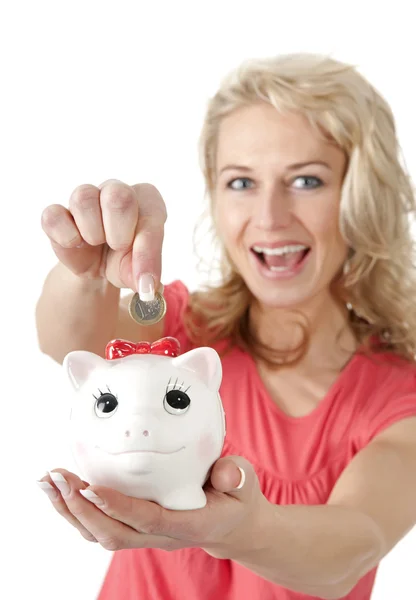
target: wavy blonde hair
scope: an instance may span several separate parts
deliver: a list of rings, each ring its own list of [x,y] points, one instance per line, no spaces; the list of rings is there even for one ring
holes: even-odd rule
[[[325,56],[310,54],[291,54],[272,58],[245,61],[224,79],[218,91],[209,103],[200,138],[200,160],[210,206],[211,230],[220,245],[213,223],[213,195],[216,183],[216,157],[219,128],[223,118],[239,108],[261,102],[269,103],[279,111],[297,111],[303,114],[316,129],[343,149],[347,157],[347,168],[342,187],[339,221],[340,230],[350,249],[348,262],[332,283],[331,291],[338,302],[348,305],[350,326],[359,344],[371,351],[389,350],[410,361],[416,361],[416,310],[415,243],[411,228],[411,220],[415,211],[415,195],[401,155],[392,111],[386,101],[355,67]],[[250,328],[249,307],[253,299],[243,279],[232,263],[224,248],[220,248],[220,285],[210,285],[192,294],[185,322],[190,338],[197,343],[212,344],[225,339],[242,347],[271,365],[298,361],[306,350],[309,338],[306,326],[302,343],[290,353],[274,350],[262,344]]]

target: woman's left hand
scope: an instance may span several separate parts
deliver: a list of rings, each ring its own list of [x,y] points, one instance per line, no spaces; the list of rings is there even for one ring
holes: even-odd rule
[[[132,548],[159,548],[167,551],[198,546],[216,558],[236,558],[250,553],[259,534],[265,527],[264,523],[270,504],[261,492],[257,476],[252,465],[245,459],[239,456],[228,456],[217,460],[211,471],[210,478],[204,487],[208,505],[201,509],[180,511],[166,509],[154,502],[126,496],[112,489],[100,486],[89,486],[75,475],[62,469],[50,472],[50,477],[45,477],[41,480],[56,487],[60,492],[53,498],[53,490],[44,483],[40,485],[48,494],[56,510],[82,533],[88,539],[95,540],[110,551]],[[85,498],[80,491],[86,492]]]

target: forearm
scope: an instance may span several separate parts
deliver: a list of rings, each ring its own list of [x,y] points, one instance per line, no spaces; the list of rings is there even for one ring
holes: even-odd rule
[[[36,307],[36,322],[39,346],[42,351],[61,363],[65,355],[72,350],[84,349],[103,356],[106,343],[114,337],[119,312],[120,290],[104,280],[83,280],[75,276],[59,262],[50,272],[45,281],[42,292]]]
[[[381,555],[382,545],[378,530],[372,520],[360,513],[344,508],[326,505],[308,506],[293,505],[287,506],[269,505],[270,509],[264,519],[253,549],[233,559],[263,577],[292,590],[325,598],[335,598],[344,596],[363,575],[377,564]]]

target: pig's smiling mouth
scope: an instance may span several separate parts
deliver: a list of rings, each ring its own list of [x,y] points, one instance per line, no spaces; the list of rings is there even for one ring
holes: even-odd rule
[[[113,452],[108,451],[96,446],[96,448],[107,453],[108,454],[114,455],[133,454],[145,454],[143,453],[152,454],[157,454],[168,455],[176,453],[186,448],[183,446],[178,449],[173,451],[167,452],[152,450],[133,450],[129,451]]]

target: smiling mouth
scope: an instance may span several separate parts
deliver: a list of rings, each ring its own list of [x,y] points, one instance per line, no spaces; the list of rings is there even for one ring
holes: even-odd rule
[[[301,245],[293,246],[290,251],[286,252],[279,249],[268,251],[270,252],[262,251],[262,249],[255,246],[250,249],[255,258],[265,267],[269,269],[270,271],[281,272],[294,268],[301,263],[302,263],[311,249],[310,247]]]
[[[96,446],[96,448],[105,452],[108,454],[114,455],[133,454],[156,454],[167,455],[174,454],[184,449],[185,449],[185,447],[181,447],[178,449],[170,452],[166,452],[151,450],[135,450],[129,451],[115,452],[111,452],[103,450],[103,449]]]

